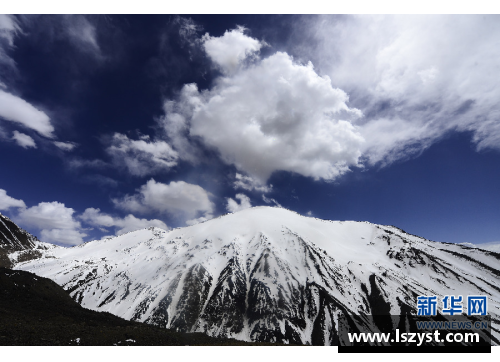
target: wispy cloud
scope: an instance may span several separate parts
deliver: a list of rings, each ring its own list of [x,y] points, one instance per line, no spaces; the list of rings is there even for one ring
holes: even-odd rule
[[[237,199],[240,201],[239,203],[235,200],[231,198],[227,198],[227,200],[226,207],[227,211],[232,213],[246,209],[252,207],[251,202],[249,197],[243,194],[240,193],[235,195],[235,199]]]
[[[272,191],[272,185],[268,186],[249,176],[241,175],[243,174],[235,173],[235,180],[232,186],[236,189],[240,188],[249,191],[256,191],[266,193]]]
[[[6,67],[11,71],[16,69],[16,64],[14,60],[9,56],[9,50],[13,49],[14,43],[14,39],[17,34],[21,31],[20,27],[17,21],[13,16],[9,15],[0,14],[0,66],[2,65]],[[0,74],[0,76],[4,76],[4,74]]]
[[[282,207],[282,205],[277,202],[274,198],[269,198],[264,195],[262,195],[262,198],[265,203],[269,204],[273,204],[278,207]]]
[[[72,142],[66,142],[56,141],[55,140],[54,145],[64,151],[70,151],[74,149],[77,145],[76,143]]]
[[[28,135],[21,133],[17,131],[15,131],[14,130],[12,139],[20,146],[24,148],[37,148],[36,144],[33,138]]]
[[[13,46],[14,42],[14,38],[16,34],[21,30],[16,20],[13,16],[9,15],[0,14],[0,38],[6,39],[8,46]]]
[[[34,130],[43,136],[49,138],[53,138],[54,128],[50,121],[50,118],[42,111],[41,111],[23,99],[10,93],[4,91],[0,89],[0,117],[5,120],[17,123]]]
[[[323,74],[328,74],[333,80],[334,85],[349,93],[351,104],[363,111],[365,117],[354,123],[365,140],[361,148],[368,165],[373,164],[388,165],[395,161],[417,155],[450,131],[471,132],[478,150],[489,148],[500,149],[500,107],[498,103],[500,91],[495,78],[489,75],[497,73],[500,50],[500,23],[497,16],[350,16],[336,17],[324,16],[304,18],[299,36],[293,39],[290,44],[301,57],[313,60]]]
[[[64,18],[64,26],[68,36],[72,40],[75,45],[83,51],[90,52],[99,57],[101,56],[101,50],[97,40],[97,33],[96,28],[84,15],[66,15]]]
[[[164,141],[152,141],[146,135],[137,140],[129,139],[125,134],[115,133],[111,139],[110,145],[106,147],[106,152],[111,156],[114,163],[119,167],[127,169],[130,174],[137,176],[145,176],[169,169],[177,165],[178,154],[172,148],[169,144]]]
[[[99,159],[93,159],[93,160],[77,158],[76,157],[69,160],[68,161],[68,166],[71,168],[76,168],[74,169],[83,168],[101,169],[104,168],[109,167],[110,165],[103,161]]]

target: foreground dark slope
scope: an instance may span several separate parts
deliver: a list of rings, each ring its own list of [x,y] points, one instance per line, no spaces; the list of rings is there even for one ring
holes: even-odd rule
[[[131,345],[161,346],[165,345],[263,345],[220,338],[213,338],[201,333],[181,333],[141,323],[128,321],[106,312],[97,312],[86,309],[77,304],[61,287],[51,280],[37,276],[31,273],[22,271],[16,271],[0,267],[0,345],[32,346],[41,345],[90,345],[94,346]]]

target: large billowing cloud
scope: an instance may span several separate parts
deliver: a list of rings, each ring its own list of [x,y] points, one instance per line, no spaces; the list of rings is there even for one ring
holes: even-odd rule
[[[18,200],[8,196],[5,190],[0,189],[0,210],[6,210],[12,208],[18,208],[18,213],[13,217],[15,221],[21,225],[36,228],[41,232],[40,238],[42,241],[69,246],[81,244],[84,237],[88,235],[83,233],[81,225],[73,216],[75,211],[71,208],[67,208],[63,203],[55,202],[42,202],[35,206],[28,208],[23,200]]]
[[[52,138],[53,136],[54,128],[51,123],[49,117],[44,112],[39,110],[24,100],[14,95],[0,89],[0,118],[17,123],[34,130],[45,137]]]
[[[181,159],[193,161],[193,139],[198,139],[208,147],[217,150],[226,163],[235,165],[241,174],[263,186],[274,171],[288,171],[319,179],[332,180],[356,166],[386,165],[418,154],[450,132],[470,132],[478,150],[489,148],[500,149],[500,89],[493,74],[498,73],[500,54],[500,23],[497,16],[346,16],[338,17],[321,16],[295,19],[298,30],[290,39],[289,49],[297,58],[283,52],[278,52],[264,59],[257,57],[263,43],[244,34],[241,28],[229,31],[220,37],[204,36],[201,41],[206,54],[224,72],[209,89],[200,91],[196,84],[186,84],[177,99],[166,101],[162,123]],[[257,189],[243,179],[236,182],[235,188]]]
[[[130,214],[123,218],[115,217],[100,211],[100,209],[92,208],[87,208],[80,218],[87,223],[93,226],[104,227],[112,227],[117,228],[116,235],[120,235],[132,231],[153,226],[168,230],[168,226],[160,220],[154,219],[152,220],[136,218],[134,215]]]
[[[65,245],[77,245],[82,243],[84,237],[88,235],[83,233],[80,222],[73,217],[75,211],[71,208],[66,207],[63,203],[57,202],[42,202],[37,205],[20,211],[15,220],[21,224],[40,229],[41,231],[41,240],[43,241]]]
[[[185,85],[173,109],[178,112],[166,116],[184,121],[191,137],[197,136],[209,147],[216,149],[226,163],[233,164],[261,184],[265,183],[272,173],[279,170],[294,172],[317,179],[331,180],[345,172],[349,166],[358,165],[364,138],[350,121],[360,116],[360,112],[347,106],[348,97],[345,92],[332,86],[330,78],[316,73],[311,63],[304,65],[296,63],[287,53],[279,52],[259,62],[241,69],[231,76],[219,78],[211,90],[200,92],[195,84]]]
[[[183,217],[187,219],[196,217],[196,215],[201,213],[207,219],[212,217],[214,205],[210,200],[207,191],[197,185],[187,183],[183,181],[173,181],[168,184],[157,182],[151,178],[147,183],[139,188],[137,193],[133,195],[127,195],[121,199],[114,199],[113,201],[118,208],[138,213],[157,212],[162,213],[166,212],[170,214]]]
[[[361,147],[368,164],[389,164],[396,160],[415,155],[451,131],[470,131],[478,150],[489,148],[500,149],[500,89],[497,78],[491,75],[499,73],[500,45],[500,22],[498,16],[353,16],[339,17],[321,16],[314,18],[307,18],[300,29],[301,39],[293,39],[296,45],[295,52],[305,59],[312,60],[324,74],[329,74],[335,85],[350,94],[351,104],[362,111],[365,117],[356,122],[360,133],[366,141]]]
[[[112,136],[111,143],[106,150],[112,158],[114,163],[119,166],[127,169],[132,175],[139,176],[144,176],[156,173],[163,170],[168,170],[177,164],[178,155],[169,144],[163,141],[151,141],[147,135],[138,140],[133,140],[122,134],[116,133]]]
[[[7,195],[7,193],[4,189],[0,189],[0,210],[7,210],[10,208],[25,208],[26,206],[23,200],[13,198]]]

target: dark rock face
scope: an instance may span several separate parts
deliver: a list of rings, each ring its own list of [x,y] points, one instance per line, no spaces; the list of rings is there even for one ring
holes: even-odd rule
[[[239,333],[243,331],[246,299],[246,276],[242,267],[237,258],[232,258],[223,270],[220,275],[214,290],[201,317],[205,322],[204,331],[212,329],[219,331],[218,335],[214,332],[215,336],[225,336]]]
[[[166,327],[170,320],[169,316],[168,309],[172,303],[173,298],[178,287],[182,274],[178,273],[167,289],[167,295],[159,302],[158,306],[152,312],[150,316],[146,319],[146,323],[162,327]],[[136,310],[133,320],[140,320],[141,318],[146,312],[152,300],[146,299],[141,302],[139,306]]]
[[[37,241],[38,239],[26,231],[20,228],[6,216],[0,214],[0,245],[6,246],[12,248],[12,250],[16,250],[33,249],[35,245],[34,241]]]
[[[198,319],[201,313],[208,295],[212,282],[212,277],[204,267],[200,264],[194,264],[189,270],[185,277],[183,290],[178,303],[177,304],[177,312],[172,318],[171,328],[172,328],[178,331],[187,332],[191,331],[195,323]]]
[[[37,238],[19,227],[7,217],[1,214],[0,215],[0,267],[10,268],[14,265],[8,255],[16,251],[24,251],[18,256],[18,261],[25,261],[40,257],[41,253],[35,250]]]

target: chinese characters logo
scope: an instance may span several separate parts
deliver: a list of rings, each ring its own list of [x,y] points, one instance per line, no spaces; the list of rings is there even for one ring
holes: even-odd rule
[[[445,295],[441,300],[442,306],[441,313],[444,315],[451,315],[451,316],[463,313],[463,298],[461,295],[457,296],[451,295]],[[433,316],[437,315],[438,298],[435,296],[418,296],[417,301],[418,315],[427,316]],[[487,315],[487,296],[467,296],[467,315]]]

